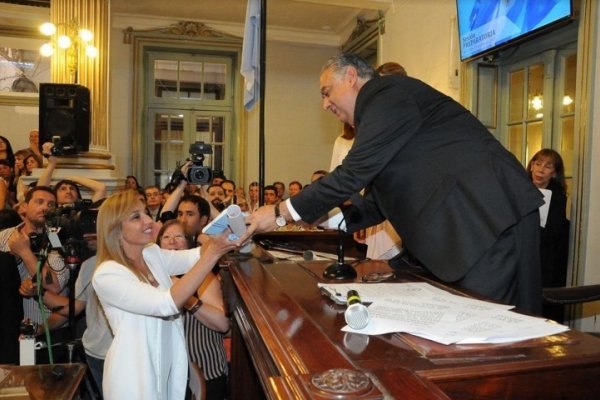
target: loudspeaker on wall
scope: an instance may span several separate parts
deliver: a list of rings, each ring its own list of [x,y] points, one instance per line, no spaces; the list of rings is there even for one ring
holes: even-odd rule
[[[89,89],[83,86],[75,84],[49,83],[40,83],[39,110],[39,119],[40,149],[43,143],[54,142],[54,155],[74,154],[89,151],[90,131],[90,96]]]

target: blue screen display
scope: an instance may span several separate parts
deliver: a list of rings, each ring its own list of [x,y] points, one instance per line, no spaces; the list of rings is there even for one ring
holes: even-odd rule
[[[487,52],[511,41],[570,17],[572,13],[572,7],[571,0],[457,0],[457,8],[461,61]]]

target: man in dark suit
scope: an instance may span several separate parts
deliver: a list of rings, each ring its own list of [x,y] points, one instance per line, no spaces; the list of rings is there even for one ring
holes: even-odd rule
[[[287,220],[303,220],[312,224],[332,208],[352,197],[352,206],[343,209],[347,230],[352,232],[388,219],[402,238],[404,246],[430,271],[441,280],[455,283],[462,287],[535,313],[541,310],[541,293],[539,255],[539,207],[543,201],[539,192],[532,184],[522,166],[488,131],[472,114],[455,101],[416,79],[402,76],[377,77],[372,68],[362,59],[352,54],[331,58],[322,70],[320,81],[324,109],[331,111],[342,121],[354,125],[356,132],[355,142],[341,166],[297,195],[276,207],[264,207],[250,217],[250,232],[266,231]],[[356,195],[361,189],[366,189],[364,197]]]

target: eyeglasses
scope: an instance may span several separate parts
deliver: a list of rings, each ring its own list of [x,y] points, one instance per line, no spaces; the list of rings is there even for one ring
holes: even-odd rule
[[[376,283],[385,281],[393,279],[396,277],[394,272],[372,272],[374,273],[369,273],[362,276],[362,282],[369,283]]]
[[[164,241],[172,240],[181,241],[186,240],[186,239],[185,235],[180,234],[177,234],[173,235],[163,235],[161,238],[161,240],[166,240]]]

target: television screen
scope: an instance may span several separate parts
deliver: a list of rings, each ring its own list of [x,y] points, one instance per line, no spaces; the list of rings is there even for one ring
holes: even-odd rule
[[[478,57],[497,50],[529,35],[534,32],[538,32],[561,21],[566,21],[571,18],[573,11],[571,0],[457,0],[457,9],[461,61]]]

